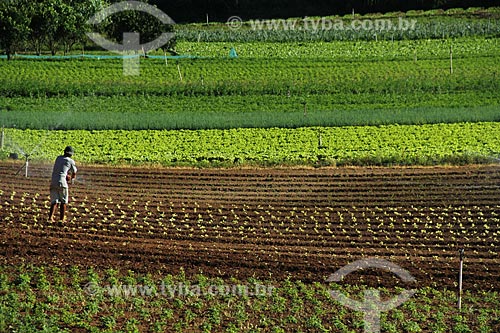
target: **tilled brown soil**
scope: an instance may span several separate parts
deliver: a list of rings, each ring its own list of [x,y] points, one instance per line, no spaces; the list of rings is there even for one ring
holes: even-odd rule
[[[339,268],[358,259],[374,257],[386,259],[409,271],[416,278],[418,286],[430,285],[451,287],[456,283],[458,268],[458,249],[465,248],[464,287],[500,290],[500,166],[382,168],[342,168],[308,169],[295,168],[251,169],[188,169],[90,166],[81,166],[77,181],[69,188],[72,198],[68,220],[63,223],[47,223],[50,165],[31,165],[28,178],[13,175],[21,165],[4,161],[0,166],[0,259],[3,264],[31,263],[53,265],[77,265],[175,274],[182,266],[187,273],[201,272],[211,276],[272,279],[290,278],[322,282]],[[350,274],[346,281],[380,285],[399,284],[398,277],[378,268]]]

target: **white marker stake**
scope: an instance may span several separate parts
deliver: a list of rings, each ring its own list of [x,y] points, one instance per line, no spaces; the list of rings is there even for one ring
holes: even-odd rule
[[[462,287],[463,266],[464,250],[464,249],[463,248],[459,250],[460,256],[459,275],[459,288],[458,305],[458,309],[461,310],[462,289]]]
[[[180,66],[178,63],[177,67],[180,80],[182,83],[183,80],[180,68]]]
[[[454,70],[453,72],[453,48],[454,47],[450,46],[450,74],[453,74]]]
[[[3,152],[4,149],[4,147],[5,135],[4,128],[3,126],[1,131],[0,138],[0,148]]]

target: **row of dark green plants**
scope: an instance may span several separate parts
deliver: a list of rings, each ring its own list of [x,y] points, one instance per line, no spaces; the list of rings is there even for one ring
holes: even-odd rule
[[[98,332],[288,332],[361,332],[364,328],[363,313],[351,310],[333,299],[329,290],[337,290],[354,300],[362,299],[368,287],[317,283],[306,283],[289,279],[278,281],[223,279],[201,275],[186,275],[182,269],[178,274],[162,276],[110,269],[104,270],[74,266],[66,268],[25,265],[19,267],[5,266],[0,269],[0,330],[4,332],[12,331],[27,332],[66,332],[75,331]],[[482,332],[497,332],[500,327],[499,300],[497,292],[469,291],[464,294],[462,311],[456,310],[456,293],[452,290],[423,287],[418,289],[416,295],[401,306],[388,312],[381,312],[381,332],[452,332],[459,333]],[[246,286],[263,285],[272,287],[272,293],[254,296],[218,293],[195,294],[197,287],[204,291],[210,286],[214,291],[225,290],[223,286],[236,284]],[[382,297],[389,298],[401,292],[401,288],[380,288]],[[154,290],[151,294],[140,294],[145,290]],[[176,295],[180,291],[185,291],[183,296]],[[162,294],[162,285],[168,292]]]

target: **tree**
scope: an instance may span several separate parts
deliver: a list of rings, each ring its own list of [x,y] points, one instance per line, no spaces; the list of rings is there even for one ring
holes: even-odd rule
[[[30,39],[34,47],[37,54],[40,54],[43,46],[47,45],[53,54],[55,54],[56,46],[55,35],[59,24],[60,16],[59,7],[62,1],[60,0],[48,0],[44,1],[34,1],[29,5],[31,18],[30,23]]]
[[[64,53],[70,51],[74,44],[85,39],[85,34],[89,28],[86,21],[104,6],[103,0],[39,0],[30,2],[29,11],[31,16],[30,33],[30,39],[37,54],[41,54],[41,49],[45,46],[50,50],[53,56],[61,46]]]
[[[164,24],[157,18],[145,12],[136,10],[126,10],[110,16],[106,30],[107,36],[119,42],[123,42],[123,34],[129,32],[135,32],[140,34],[140,44],[144,44],[155,40],[163,33],[170,33],[174,31],[172,24]],[[175,38],[171,38],[164,46],[160,47],[165,50],[172,50],[175,46]],[[147,1],[143,0],[143,2],[147,3]]]
[[[105,2],[101,0],[72,0],[70,1],[64,1],[65,5],[61,6],[61,13],[62,15],[59,26],[56,33],[56,38],[63,47],[64,53],[69,52],[75,43],[80,42],[84,42],[87,38],[85,33],[90,31],[90,27],[88,26],[87,22],[91,17],[105,6]]]
[[[76,16],[77,9],[71,6],[72,1],[56,0],[40,0],[32,2],[31,38],[36,52],[39,54],[43,45],[47,46],[53,56],[56,53],[61,43],[64,47],[64,51],[67,51],[67,46],[77,33],[77,20]]]
[[[9,60],[19,47],[27,40],[30,30],[30,15],[28,15],[29,0],[9,0],[0,2],[0,47],[4,49]]]

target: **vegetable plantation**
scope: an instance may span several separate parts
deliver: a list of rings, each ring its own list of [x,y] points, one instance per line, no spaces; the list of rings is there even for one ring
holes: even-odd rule
[[[477,18],[453,17],[453,13],[443,18],[420,16],[414,16],[410,14],[403,16],[399,13],[389,13],[382,15],[353,16],[349,15],[342,17],[318,17],[294,18],[287,20],[253,20],[243,23],[239,29],[230,29],[213,24],[210,29],[200,31],[199,27],[181,27],[177,32],[178,39],[195,42],[260,42],[316,42],[349,41],[383,41],[406,40],[441,39],[481,36],[496,36],[500,35],[499,12],[492,10],[491,15],[486,14],[484,18]],[[383,21],[382,28],[359,29],[359,25],[365,22],[373,22],[376,20]],[[405,25],[401,24],[405,20]],[[401,29],[394,28],[399,26]]]
[[[61,142],[70,142],[78,150],[79,160],[88,163],[143,163],[192,166],[225,166],[247,164],[264,165],[419,165],[484,163],[494,162],[500,155],[500,123],[457,123],[456,124],[367,126],[363,127],[312,127],[293,129],[274,128],[264,129],[195,130],[147,131],[78,131],[6,130],[7,135],[14,148],[18,148],[21,155],[24,151],[33,154],[33,160],[44,161],[57,154],[60,149]]]
[[[500,219],[498,167],[366,168],[278,169],[179,169],[84,167],[71,191],[72,199],[69,220],[63,223],[47,223],[46,218],[49,202],[44,190],[51,165],[38,165],[32,168],[30,178],[12,178],[18,166],[12,163],[1,163],[0,168],[2,183],[0,201],[2,268],[0,275],[0,327],[45,328],[50,331],[75,330],[102,332],[172,331],[223,332],[319,332],[363,332],[363,314],[344,307],[329,295],[329,290],[337,289],[358,300],[367,287],[378,288],[385,297],[392,297],[405,289],[416,288],[418,293],[400,307],[382,314],[381,323],[384,332],[497,332],[500,327],[498,265]],[[328,276],[358,257],[384,257],[408,270],[417,280],[409,285],[383,269],[352,273],[341,282],[332,285],[326,282]],[[459,247],[466,250],[463,309],[457,310],[455,289]],[[227,284],[245,286],[254,292],[248,294],[224,292]],[[256,293],[255,285],[265,286],[266,293]]]
[[[498,120],[499,90],[500,46],[497,39],[468,38],[451,41],[433,40],[388,42],[280,43],[240,43],[235,46],[241,56],[236,60],[225,57],[232,43],[179,43],[179,49],[203,58],[174,60],[142,59],[140,76],[123,76],[123,63],[119,60],[56,60],[52,61],[22,60],[0,63],[3,75],[0,79],[0,114],[3,125],[9,127],[39,129],[136,129],[209,129],[329,126],[448,123],[461,122],[489,122]],[[454,53],[453,74],[450,73],[450,47]]]

